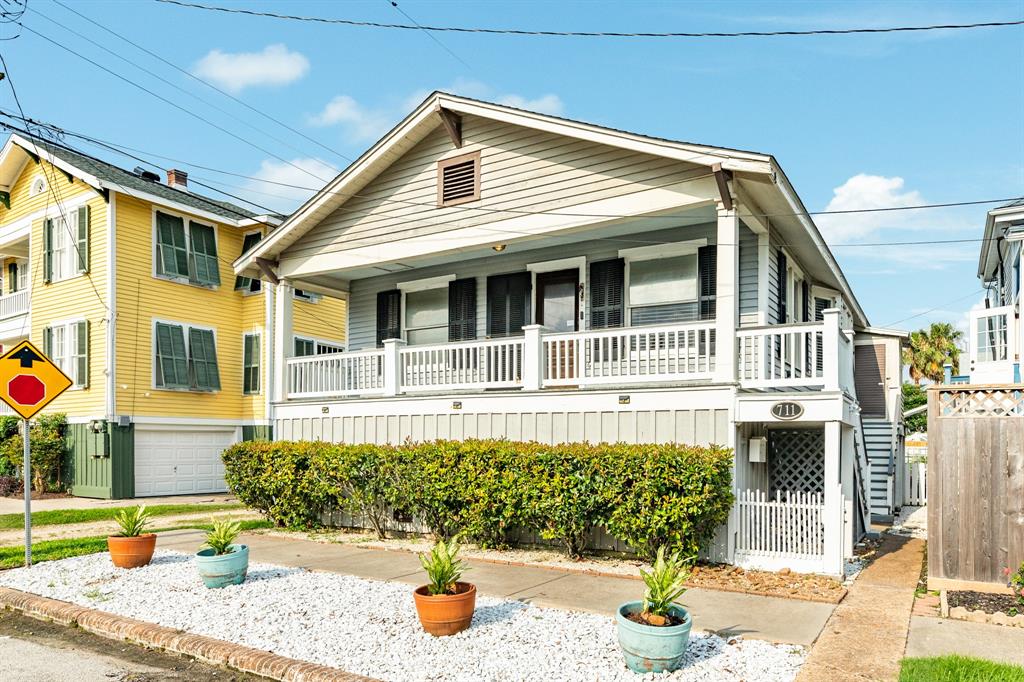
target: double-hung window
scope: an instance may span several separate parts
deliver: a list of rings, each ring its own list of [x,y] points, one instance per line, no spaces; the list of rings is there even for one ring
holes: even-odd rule
[[[631,326],[657,325],[694,320],[700,318],[698,249],[705,244],[703,239],[693,241],[623,250],[619,253],[627,262],[627,297],[629,312],[629,322]]]
[[[447,284],[442,288],[434,288],[417,291],[411,291],[405,294],[405,325],[407,344],[416,345],[448,342],[449,319],[448,310],[449,294]]]
[[[201,391],[215,391],[221,388],[214,333],[211,329],[171,323],[157,322],[155,326],[155,357],[154,384],[158,388],[192,390]]]
[[[70,211],[66,214],[45,219],[43,230],[44,281],[49,282],[58,281],[88,272],[89,260],[89,242],[90,208],[87,204]]]
[[[261,342],[261,335],[257,333],[248,333],[243,335],[243,394],[256,394],[260,392]]]
[[[88,387],[89,373],[89,323],[84,319],[53,324],[43,329],[43,345],[44,353],[51,358],[72,381],[74,387],[83,388]]]
[[[238,291],[254,293],[261,291],[262,281],[259,279],[254,279],[240,275],[236,277],[234,289]],[[241,255],[245,254],[257,245],[263,236],[258,232],[253,232],[245,235],[243,241]]]
[[[156,211],[156,274],[161,277],[203,286],[215,286],[220,284],[220,280],[215,227],[183,218],[183,217]]]
[[[14,293],[28,289],[30,271],[27,259],[17,259],[8,266],[7,278],[8,276],[7,289],[8,293]]]

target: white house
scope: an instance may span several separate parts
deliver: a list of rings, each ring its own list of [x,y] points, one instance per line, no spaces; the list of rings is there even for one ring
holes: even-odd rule
[[[276,295],[274,437],[381,443],[442,438],[491,437],[548,442],[593,441],[716,443],[735,448],[736,507],[711,553],[742,565],[837,573],[875,512],[891,514],[895,454],[899,437],[900,333],[872,329],[845,277],[782,169],[771,155],[654,138],[436,92],[234,265],[237,273],[270,280],[282,291],[298,288],[348,300],[347,351],[291,359],[291,295]],[[886,456],[870,466],[868,445]]]
[[[1024,329],[1020,316],[1021,291],[1024,286],[1022,271],[1022,252],[1024,248],[1024,199],[988,211],[978,268],[978,275],[987,291],[984,308],[971,311],[969,335],[969,367],[967,373],[972,384],[1001,384],[1021,382],[1021,360],[1024,353]]]

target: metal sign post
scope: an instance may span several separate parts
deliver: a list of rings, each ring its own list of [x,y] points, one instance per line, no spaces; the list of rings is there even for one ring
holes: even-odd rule
[[[32,564],[31,547],[31,472],[29,419],[23,419],[23,473],[24,495],[24,516],[25,538],[25,566],[29,568]]]

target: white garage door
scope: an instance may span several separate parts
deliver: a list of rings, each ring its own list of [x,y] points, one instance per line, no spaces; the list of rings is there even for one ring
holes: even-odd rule
[[[207,430],[182,428],[176,429],[148,429],[137,426],[135,432],[135,496],[151,496],[197,494],[227,491],[221,457],[222,451],[235,442],[235,430]]]

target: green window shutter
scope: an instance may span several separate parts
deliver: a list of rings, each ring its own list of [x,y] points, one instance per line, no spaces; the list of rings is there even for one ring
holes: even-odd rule
[[[43,234],[43,247],[44,269],[44,282],[49,284],[52,280],[53,264],[53,249],[52,245],[53,239],[53,219],[47,219],[44,221]]]
[[[217,363],[216,352],[213,331],[193,328],[189,330],[189,353],[192,382],[192,387],[202,390],[217,390],[221,388]]]
[[[173,325],[158,323],[156,327],[157,346],[156,369],[156,386],[167,388],[189,388],[188,371],[188,361],[185,346],[183,328],[179,325]]]
[[[49,359],[52,354],[52,327],[45,327],[43,330],[43,352]]]
[[[89,344],[90,340],[89,335],[89,321],[82,321],[75,324],[76,329],[77,347],[76,367],[77,377],[76,386],[87,388],[89,384],[89,365],[90,351]]]
[[[77,240],[78,273],[87,273],[89,270],[89,245],[90,207],[86,204],[78,209],[77,214],[78,221]]]
[[[17,263],[13,262],[8,265],[8,291],[15,294],[18,290],[18,268]]]
[[[189,278],[189,260],[183,219],[179,217],[157,212],[157,238],[158,242],[157,265],[158,274],[167,276]]]
[[[214,227],[192,222],[190,226],[190,241],[193,279],[200,284],[209,285],[220,285],[220,279]]]
[[[242,276],[237,276],[235,282],[234,290],[239,291],[251,291],[255,292],[260,290],[261,281],[259,279],[253,280],[250,278]],[[251,233],[244,236],[241,254],[242,256],[257,245],[263,236],[259,233]]]
[[[253,334],[247,334],[244,338],[243,379],[243,393],[258,393],[260,389],[260,336]]]

